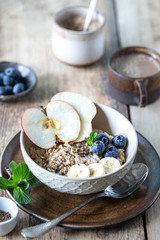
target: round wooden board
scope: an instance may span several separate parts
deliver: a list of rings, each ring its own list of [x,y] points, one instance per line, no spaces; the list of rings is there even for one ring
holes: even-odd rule
[[[95,200],[76,212],[68,218],[63,221],[60,225],[61,226],[73,228],[91,228],[106,227],[124,222],[140,214],[150,207],[157,198],[160,191],[160,158],[153,147],[143,136],[138,133],[138,137],[139,143],[137,156],[135,162],[143,162],[149,167],[149,174],[143,185],[137,191],[127,198],[121,199],[102,198]],[[39,183],[31,189],[31,195],[32,201],[27,205],[16,204],[24,211],[42,220],[49,220],[58,216],[69,210],[88,198],[89,195],[82,196],[78,195],[72,195],[58,192],[48,187],[41,183]],[[8,166],[10,161],[13,160],[18,163],[23,161],[23,159],[20,148],[19,139],[20,133],[18,133],[8,144],[4,150],[1,157],[1,175],[6,178],[6,174],[4,168]],[[7,191],[9,197],[14,200],[11,192]]]

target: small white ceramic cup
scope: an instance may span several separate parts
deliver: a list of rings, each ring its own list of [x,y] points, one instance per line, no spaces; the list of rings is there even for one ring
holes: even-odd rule
[[[0,210],[3,211],[8,212],[11,216],[11,218],[10,219],[6,221],[0,222],[0,236],[3,236],[7,234],[12,231],[15,227],[17,223],[18,219],[18,208],[16,204],[11,200],[9,198],[1,197],[0,198]]]
[[[99,27],[92,31],[75,31],[64,28],[60,26],[60,23],[74,14],[79,15],[86,16],[87,8],[81,7],[69,7],[63,9],[56,14],[54,18],[53,30],[52,35],[52,45],[53,51],[57,59],[67,64],[77,66],[81,66],[88,65],[97,61],[102,57],[104,53],[105,31],[105,20],[103,16],[95,10],[93,17],[94,20],[98,20],[100,24]]]

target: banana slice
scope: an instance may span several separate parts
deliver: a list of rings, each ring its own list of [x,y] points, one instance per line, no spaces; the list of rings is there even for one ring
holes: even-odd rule
[[[88,166],[87,166],[84,164],[76,164],[72,166],[69,170],[67,174],[68,177],[83,178],[88,178],[90,176],[90,172]]]
[[[105,174],[105,171],[103,165],[99,163],[91,163],[93,164],[89,164],[88,167],[90,171],[90,177],[96,177],[101,176]]]
[[[107,158],[103,158],[98,162],[103,165],[105,172],[105,173],[109,173],[116,170],[120,168],[120,166],[121,166],[119,161],[115,158],[111,157],[105,157]]]

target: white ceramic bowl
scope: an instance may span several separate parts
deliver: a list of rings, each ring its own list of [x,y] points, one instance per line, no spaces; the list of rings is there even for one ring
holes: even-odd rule
[[[73,178],[56,174],[48,171],[41,167],[32,160],[28,153],[29,148],[34,145],[25,135],[22,130],[20,137],[20,144],[23,157],[26,163],[35,176],[42,182],[52,188],[58,191],[73,194],[82,194],[80,195],[92,193],[100,191],[104,189],[108,186],[117,182],[128,172],[131,167],[137,153],[138,141],[136,132],[134,128],[127,118],[126,118],[121,114],[117,111],[111,108],[101,104],[96,104],[97,109],[97,113],[93,121],[93,128],[100,129],[107,132],[112,135],[121,134],[128,138],[128,144],[126,152],[127,156],[125,164],[121,166],[118,170],[108,174],[106,174],[100,177],[82,178]]]
[[[102,57],[104,52],[105,29],[105,20],[103,16],[97,12],[94,12],[93,19],[97,19],[100,23],[100,26],[96,29],[92,31],[85,31],[87,32],[69,30],[60,26],[61,21],[68,18],[74,14],[86,16],[87,8],[79,7],[69,7],[63,9],[56,14],[54,18],[53,30],[52,35],[52,45],[53,51],[56,57],[63,62],[72,65],[78,66],[82,66],[90,64],[96,61]]]
[[[12,231],[15,227],[17,223],[18,219],[18,208],[16,204],[11,200],[9,198],[1,197],[0,198],[0,210],[7,212],[9,212],[11,216],[11,219],[8,220],[3,222],[0,222],[0,236],[3,236],[7,234]]]

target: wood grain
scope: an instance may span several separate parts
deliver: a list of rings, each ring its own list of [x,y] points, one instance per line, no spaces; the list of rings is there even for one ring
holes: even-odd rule
[[[56,92],[67,90],[78,92],[87,96],[93,100],[110,106],[118,110],[126,116],[128,116],[128,110],[126,106],[117,102],[109,96],[107,85],[108,78],[107,73],[107,61],[112,52],[118,49],[119,45],[119,39],[117,33],[116,16],[118,20],[119,35],[121,40],[122,46],[140,43],[147,46],[146,40],[150,41],[153,46],[158,46],[159,30],[155,24],[154,19],[159,18],[158,11],[159,5],[148,0],[143,0],[139,3],[139,1],[121,0],[122,6],[116,0],[116,5],[111,1],[102,0],[98,2],[98,10],[103,13],[106,18],[106,45],[104,57],[98,62],[91,66],[80,68],[71,67],[57,61],[53,55],[51,47],[51,39],[52,19],[54,14],[64,6],[73,5],[83,5],[87,6],[90,0],[77,0],[73,1],[65,0],[57,1],[49,0],[29,1],[13,0],[0,1],[0,61],[5,60],[19,62],[28,65],[34,69],[38,77],[38,83],[36,88],[32,94],[19,102],[11,103],[0,103],[0,153],[10,139],[21,129],[20,122],[21,116],[24,110],[31,106],[36,106],[45,105]],[[102,239],[106,240],[135,239],[145,239],[142,215],[120,226],[108,229],[90,230],[73,230],[57,227],[39,239],[57,239],[55,240],[74,239],[78,240],[82,239],[95,240]],[[20,228],[39,223],[40,221],[19,210],[19,221],[14,231],[1,239],[13,239],[20,240],[25,238],[20,236]],[[157,210],[154,204],[155,211],[149,210],[147,214],[147,228],[149,239],[156,239],[153,230],[158,231],[158,212],[156,220],[152,217]],[[144,31],[138,23],[140,17],[140,22],[147,21],[148,26],[146,31],[151,31],[154,24],[154,38],[146,33],[144,37],[142,33]],[[134,123],[141,127],[144,124],[135,120]],[[125,19],[131,19],[133,26],[131,29],[129,22]],[[151,5],[152,7],[152,14],[148,14]],[[4,195],[4,191],[0,191],[0,195]],[[152,228],[156,221],[156,229]],[[136,14],[137,7],[140,14]],[[138,5],[142,4],[139,10]],[[154,9],[157,15],[153,14]],[[139,32],[136,31],[137,27]]]
[[[116,32],[114,22],[114,16],[112,3],[101,4],[98,6],[101,11],[107,9],[105,14],[107,17],[106,31],[109,32],[106,39],[106,53],[101,62],[97,63],[92,66],[84,68],[74,68],[63,64],[59,62],[54,58],[51,47],[51,38],[52,20],[53,14],[64,6],[68,5],[70,1],[44,1],[38,1],[38,3],[34,1],[7,1],[2,3],[0,10],[1,33],[0,52],[1,60],[5,60],[16,61],[31,66],[35,71],[38,77],[38,83],[36,88],[32,94],[28,96],[21,102],[11,104],[5,103],[1,104],[0,113],[1,120],[0,122],[1,137],[1,151],[13,135],[14,136],[19,130],[20,128],[20,119],[24,110],[31,106],[36,106],[45,105],[50,99],[54,93],[65,90],[75,91],[83,94],[98,102],[104,103],[116,108],[127,116],[127,107],[118,103],[107,95],[107,60],[109,55],[118,47],[116,37]],[[97,239],[96,230],[88,231],[74,231],[70,230],[69,234],[65,229],[57,227],[45,235],[41,239],[88,239]],[[16,228],[6,239],[23,239],[19,233],[21,227],[24,226],[34,225],[39,223],[39,220],[31,217],[19,210],[19,222]],[[122,232],[118,229],[116,232],[113,228],[107,232],[111,231],[111,238],[118,238],[118,235],[122,236],[126,230],[129,234],[127,224]],[[135,223],[135,228],[142,228],[139,221]],[[103,230],[102,235],[106,235],[105,230]],[[81,3],[81,1],[76,1],[76,3]],[[98,232],[101,236],[101,231]]]
[[[157,31],[160,26],[159,20],[160,20],[159,14],[160,6],[160,2],[147,0],[148,1],[127,1],[123,0],[121,2],[116,0],[118,23],[119,29],[120,41],[122,46],[135,45],[140,45],[149,47],[154,49],[160,53],[160,35],[158,31]],[[160,136],[158,133],[159,132],[160,104],[160,99],[154,103],[144,108],[130,107],[131,120],[136,129],[148,139],[153,145],[159,154],[160,154],[159,146]],[[158,240],[160,235],[160,217],[159,213],[160,203],[160,197],[156,202],[146,213],[146,219],[147,235],[149,240],[153,239]],[[127,30],[130,28],[130,31]]]

